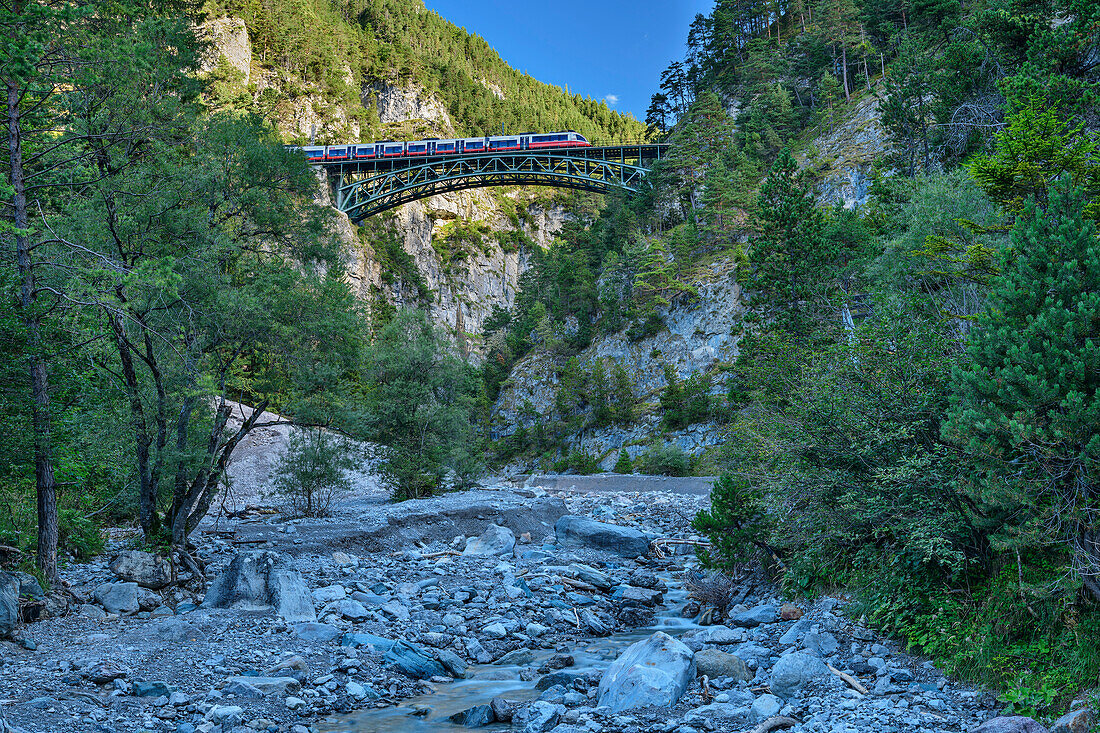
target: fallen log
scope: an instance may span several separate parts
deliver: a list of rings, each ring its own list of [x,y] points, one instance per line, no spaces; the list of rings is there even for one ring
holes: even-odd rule
[[[839,677],[848,684],[851,688],[864,695],[869,693],[868,689],[854,677],[835,668],[829,664],[825,664],[831,672]]]
[[[800,721],[790,717],[784,716],[774,716],[762,722],[752,729],[750,733],[768,733],[773,730],[786,729],[800,724]]]

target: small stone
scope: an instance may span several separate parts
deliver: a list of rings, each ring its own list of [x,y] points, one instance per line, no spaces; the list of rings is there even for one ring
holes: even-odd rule
[[[752,724],[765,720],[778,714],[782,707],[782,701],[774,695],[769,694],[765,694],[757,698],[750,707],[749,720]]]
[[[292,696],[286,697],[284,702],[287,708],[291,710],[298,710],[304,707],[306,703],[300,698]]]
[[[791,603],[783,603],[780,608],[780,619],[784,621],[799,620],[803,615],[803,610]]]

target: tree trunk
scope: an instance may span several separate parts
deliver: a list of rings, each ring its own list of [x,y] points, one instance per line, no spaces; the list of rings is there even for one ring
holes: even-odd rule
[[[843,81],[846,102],[850,103],[850,95],[849,88],[848,73],[846,49],[846,45],[842,42],[842,59]]]
[[[52,461],[52,427],[50,414],[48,381],[41,328],[41,316],[35,312],[36,281],[29,233],[29,218],[21,147],[20,90],[13,80],[6,83],[6,104],[14,215],[17,267],[21,282],[20,305],[27,334],[29,373],[33,400],[32,421],[38,520],[36,562],[51,586],[58,581],[57,566],[58,526],[55,479]]]

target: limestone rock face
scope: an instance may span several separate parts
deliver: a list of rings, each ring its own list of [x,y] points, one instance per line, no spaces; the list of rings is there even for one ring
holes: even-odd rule
[[[657,632],[646,639],[634,643],[610,666],[601,679],[598,690],[598,705],[610,707],[615,713],[639,707],[656,706],[670,707],[678,701],[695,675],[696,669],[693,653],[685,645],[663,632]]]
[[[201,61],[200,71],[208,73],[216,69],[223,55],[231,67],[243,74],[243,85],[247,86],[251,77],[251,46],[247,28],[244,19],[230,17],[212,19],[200,27],[200,35],[210,42],[209,51]]]
[[[412,120],[422,120],[437,123],[444,129],[453,133],[453,125],[445,106],[436,98],[428,94],[422,89],[412,85],[401,87],[383,83],[363,85],[361,95],[364,106],[368,105],[373,98],[380,121],[384,124],[400,123]]]
[[[308,622],[317,620],[312,598],[304,580],[288,558],[276,552],[268,551],[251,551],[237,554],[231,562],[229,568],[215,579],[204,599],[203,606],[209,608],[238,608],[250,610],[264,610],[273,608],[277,614],[290,623]]]

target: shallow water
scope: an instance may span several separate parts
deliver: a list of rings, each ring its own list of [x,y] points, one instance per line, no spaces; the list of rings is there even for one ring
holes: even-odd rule
[[[477,705],[487,704],[495,697],[502,696],[513,701],[533,700],[541,693],[534,688],[538,678],[526,682],[519,679],[520,670],[536,668],[556,652],[549,650],[535,650],[535,661],[523,666],[469,665],[470,678],[432,685],[435,692],[406,699],[398,705],[379,709],[366,709],[320,721],[316,728],[323,733],[452,733],[467,729],[449,722],[449,716]],[[605,669],[629,645],[660,630],[676,637],[699,625],[678,615],[686,600],[686,593],[678,582],[664,577],[670,591],[665,594],[666,604],[652,627],[621,632],[607,637],[583,640],[571,651],[576,663],[564,671],[580,672],[592,669]],[[416,716],[411,713],[418,706],[427,706],[431,711],[425,716]],[[486,730],[507,730],[510,725],[501,723],[488,726]],[[478,679],[479,675],[509,676],[513,679]]]

